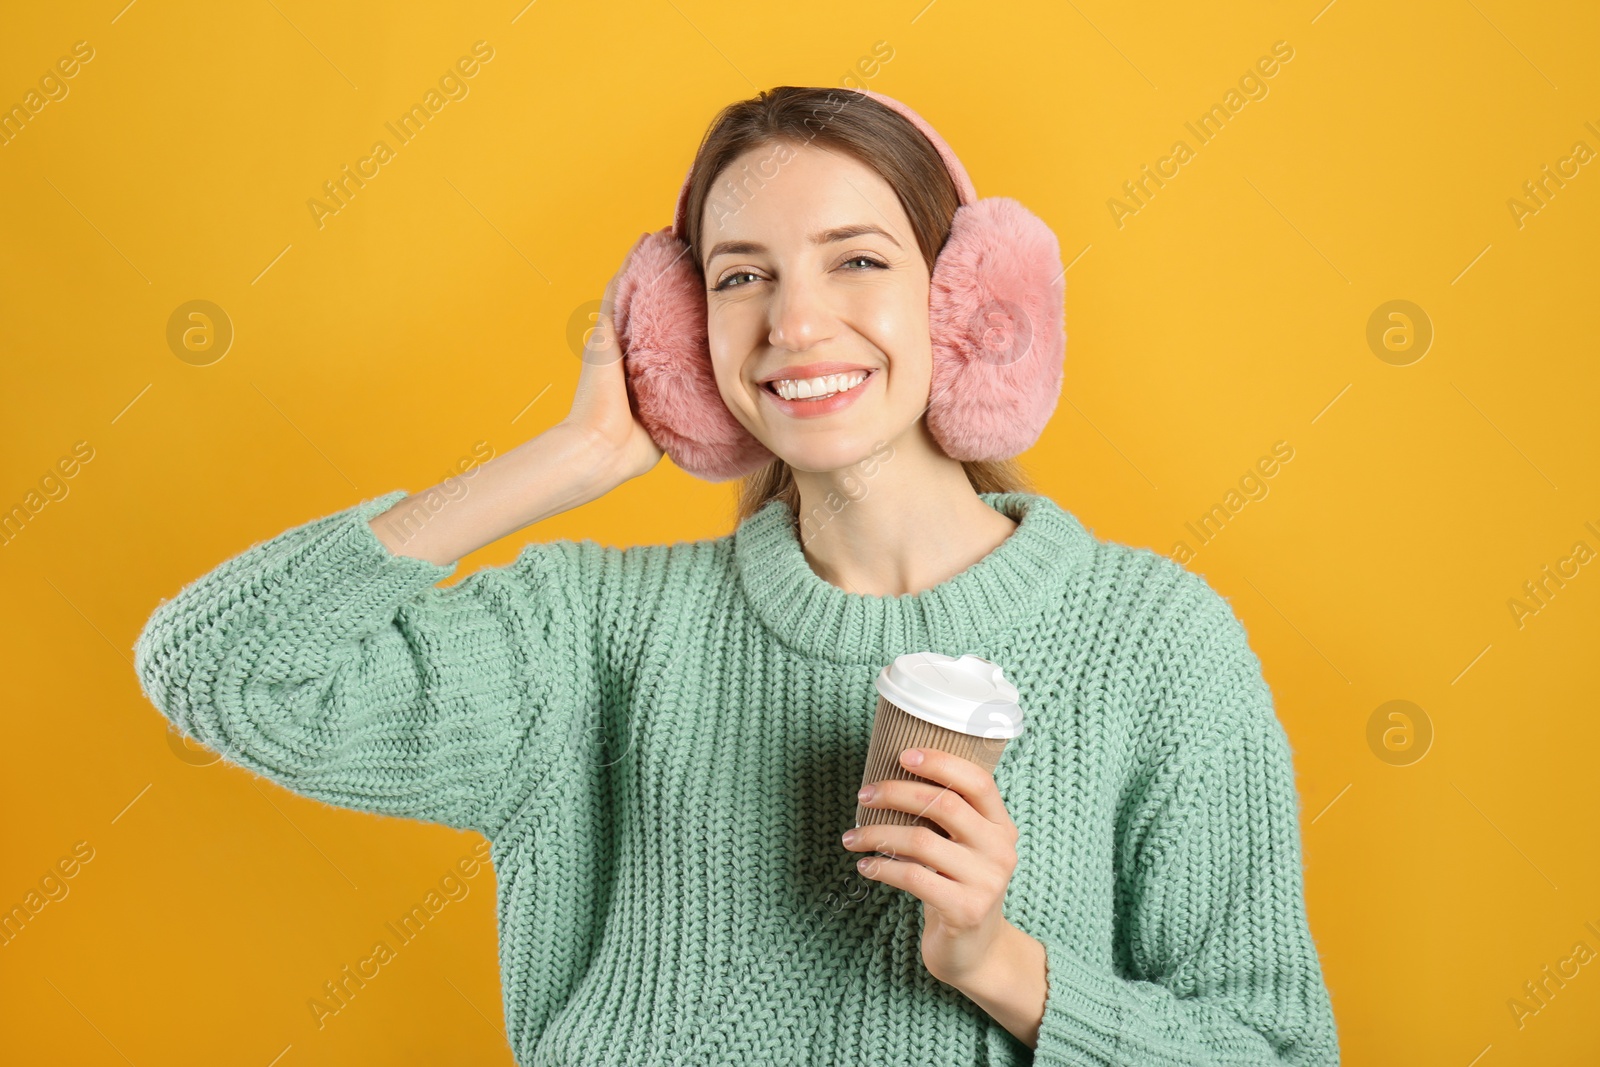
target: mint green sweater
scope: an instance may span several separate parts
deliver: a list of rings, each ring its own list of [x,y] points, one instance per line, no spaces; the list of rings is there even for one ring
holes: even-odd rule
[[[1020,526],[971,568],[920,594],[885,598],[844,592],[810,570],[789,508],[775,500],[723,538],[618,549],[587,540],[529,543],[513,561],[436,588],[456,568],[389,553],[366,522],[408,494],[397,489],[252,545],[157,606],[133,650],[143,691],[172,723],[231,762],[324,803],[477,831],[492,843],[505,1021],[519,1065],[1049,1065],[1337,1064],[1336,1027],[1304,906],[1296,785],[1290,750],[1257,659],[1228,603],[1203,580],[1155,552],[1100,540],[1047,496],[984,494]],[[1005,749],[994,775],[1021,840],[1003,914],[1046,947],[1048,997],[1033,1051],[955,988],[932,978],[921,962],[922,901],[858,873],[839,836],[852,826],[881,667],[903,652],[976,653],[1001,664],[1020,692],[1026,731]]]

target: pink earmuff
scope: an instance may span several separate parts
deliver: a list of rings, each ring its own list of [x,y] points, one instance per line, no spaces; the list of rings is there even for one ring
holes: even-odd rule
[[[1006,459],[1031,447],[1055,410],[1062,383],[1064,355],[1064,276],[1057,238],[1046,224],[1017,201],[1003,197],[978,198],[969,176],[951,149],[921,117],[897,100],[871,90],[842,90],[862,93],[905,116],[932,142],[955,182],[961,203],[931,276],[929,308],[933,363],[926,425],[941,449],[953,459],[966,461]],[[634,249],[615,291],[613,314],[630,392],[641,424],[677,466],[707,481],[722,481],[750,474],[776,457],[730,413],[716,386],[708,344],[705,284],[687,252],[687,177],[679,193],[674,224],[649,235]]]

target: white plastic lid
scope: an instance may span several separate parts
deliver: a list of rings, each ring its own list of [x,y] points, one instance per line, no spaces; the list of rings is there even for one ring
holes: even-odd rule
[[[903,654],[881,670],[875,682],[876,689],[892,703],[920,719],[960,733],[993,738],[1013,738],[1023,733],[1023,712],[1018,703],[1018,690],[1004,678],[1001,666],[970,653],[958,658],[933,652]]]

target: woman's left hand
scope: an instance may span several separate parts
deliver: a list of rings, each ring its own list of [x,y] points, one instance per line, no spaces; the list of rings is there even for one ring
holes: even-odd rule
[[[999,950],[1002,934],[1010,924],[1002,913],[1003,899],[1017,863],[1018,830],[1004,805],[992,774],[972,761],[933,749],[917,748],[901,753],[902,767],[931,782],[886,779],[870,785],[874,792],[863,806],[904,811],[934,821],[950,835],[948,839],[923,826],[868,825],[846,832],[843,845],[851,851],[881,851],[898,858],[867,856],[857,864],[863,875],[908,891],[924,903],[923,963],[936,979],[958,987],[985,968]]]

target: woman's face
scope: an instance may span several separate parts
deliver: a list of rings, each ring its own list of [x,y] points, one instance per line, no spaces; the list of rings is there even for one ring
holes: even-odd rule
[[[720,395],[740,423],[780,458],[801,471],[833,471],[859,462],[884,442],[895,442],[926,411],[931,377],[928,270],[896,192],[872,169],[843,152],[786,142],[753,148],[720,174],[704,207],[701,245],[707,293],[709,347]]]

